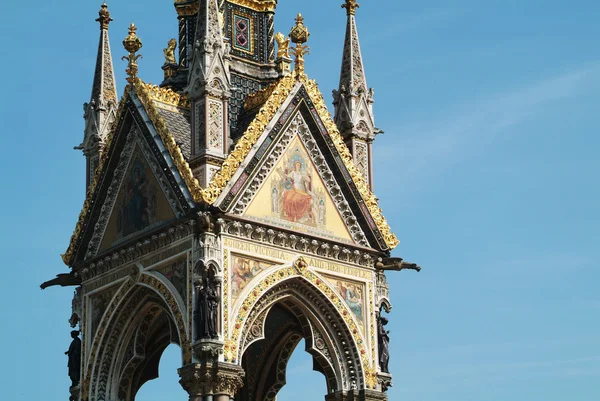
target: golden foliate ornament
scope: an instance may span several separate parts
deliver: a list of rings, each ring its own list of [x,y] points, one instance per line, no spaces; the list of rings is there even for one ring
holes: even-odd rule
[[[123,45],[125,49],[129,52],[129,56],[123,56],[122,60],[128,60],[128,68],[125,70],[128,76],[127,81],[131,84],[134,80],[137,75],[138,69],[137,60],[143,56],[134,54],[141,49],[143,45],[140,39],[136,34],[137,29],[133,23],[130,24],[128,36],[123,40]]]
[[[107,6],[106,2],[104,2],[101,7],[100,11],[99,12],[99,16],[100,17],[95,20],[100,23],[100,29],[108,29],[109,23],[114,20],[110,17],[110,13]]]
[[[296,24],[291,30],[289,35],[293,43],[300,44],[306,43],[310,35],[309,31],[303,23],[304,17],[299,13],[295,20]]]
[[[310,35],[309,31],[303,23],[304,19],[300,13],[296,16],[296,24],[291,30],[289,35],[293,43],[295,43],[296,47],[293,51],[295,58],[295,70],[298,76],[304,74],[304,55],[309,53],[309,46],[302,45],[307,41]]]
[[[346,0],[345,4],[342,4],[341,7],[346,9],[347,13],[347,15],[355,15],[356,8],[360,8],[360,4],[355,1],[357,0]]]

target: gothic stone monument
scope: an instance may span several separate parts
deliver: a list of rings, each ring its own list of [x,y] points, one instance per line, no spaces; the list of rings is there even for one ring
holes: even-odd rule
[[[132,401],[141,385],[157,376],[160,355],[171,342],[181,347],[180,382],[192,400],[273,401],[285,382],[287,361],[301,338],[327,383],[322,392],[326,400],[385,400],[392,376],[388,373],[389,339],[381,313],[391,309],[384,270],[420,269],[389,254],[398,242],[384,218],[373,193],[372,144],[379,131],[373,123],[373,92],[366,83],[355,19],[356,1],[347,0],[344,5],[347,23],[339,87],[334,92],[334,117],[330,115],[316,83],[304,72],[309,32],[299,14],[288,36],[273,31],[276,0],[175,0],[179,38],[165,41],[164,81],[156,87],[138,77],[141,42],[133,23],[123,43],[128,77],[123,96],[118,100],[108,33],[112,19],[105,3],[99,12],[100,40],[91,98],[84,106],[85,130],[80,148],[86,157],[87,197],[63,260],[70,270],[41,286],[76,286],[70,323],[82,333],[69,347],[72,401]]]

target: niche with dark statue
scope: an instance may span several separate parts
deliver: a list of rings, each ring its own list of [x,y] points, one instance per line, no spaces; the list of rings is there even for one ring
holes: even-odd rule
[[[218,307],[220,299],[215,280],[214,278],[205,277],[196,287],[197,300],[196,309],[196,329],[197,339],[218,339]]]
[[[389,373],[389,356],[390,358],[389,349],[389,331],[386,330],[385,327],[388,323],[388,319],[382,316],[380,311],[378,318],[378,333],[379,365],[381,372]]]
[[[80,380],[81,366],[81,341],[78,336],[80,331],[74,330],[71,333],[72,341],[68,349],[65,353],[68,357],[68,374],[70,379],[72,383],[71,387],[74,387],[78,385]]]

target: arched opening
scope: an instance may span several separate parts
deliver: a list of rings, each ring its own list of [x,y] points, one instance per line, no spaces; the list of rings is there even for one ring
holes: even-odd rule
[[[277,395],[277,401],[288,401],[300,399],[315,400],[323,399],[325,386],[326,386],[324,378],[321,373],[314,370],[314,361],[312,356],[306,351],[306,340],[302,339],[298,344],[288,362],[286,373],[286,383],[281,389]]]
[[[163,293],[147,285],[136,285],[125,294],[122,301],[108,320],[106,333],[101,342],[93,346],[99,351],[95,359],[93,371],[94,378],[91,382],[90,399],[128,401],[136,400],[138,392],[144,384],[160,376],[159,366],[164,354],[168,361],[166,369],[177,375],[177,370],[182,364],[182,352],[178,345],[181,344],[180,333],[185,336],[185,330],[178,325],[175,318],[179,312],[166,303],[162,297]],[[154,283],[161,290],[160,283]],[[178,390],[186,394],[180,386]],[[178,378],[173,382],[178,385]],[[169,366],[175,365],[176,369]],[[165,354],[167,347],[169,351]]]
[[[164,351],[160,357],[158,372],[158,377],[143,384],[135,396],[135,401],[162,401],[166,400],[179,401],[183,401],[187,400],[189,396],[183,389],[179,383],[179,377],[177,371],[181,366],[181,350],[179,346],[175,344],[170,344]]]
[[[246,374],[244,385],[235,397],[236,401],[273,401],[282,399],[280,391],[291,378],[289,370],[289,362],[293,353],[298,354],[299,363],[293,369],[306,371],[303,375],[309,382],[298,380],[299,375],[294,371],[291,388],[284,395],[301,387],[304,400],[312,397],[304,397],[306,384],[310,382],[311,390],[319,397],[349,388],[357,384],[362,375],[362,366],[348,328],[330,300],[315,287],[302,278],[296,277],[282,282],[268,290],[255,304],[244,325],[241,344],[241,364]]]
[[[263,324],[263,338],[249,345],[241,360],[246,374],[244,386],[236,399],[243,401],[274,401],[280,398],[279,391],[286,385],[290,375],[288,369],[290,357],[294,351],[303,352],[310,349],[306,344],[305,337],[311,341],[312,331],[309,322],[293,312],[291,303],[282,302],[272,306],[268,312]],[[326,368],[310,354],[306,354],[310,362],[304,364],[308,371],[313,369],[323,372]],[[326,380],[320,372],[315,374],[319,379],[317,383],[312,383],[314,387],[320,388],[322,397],[327,392]],[[320,382],[322,386],[315,386]]]

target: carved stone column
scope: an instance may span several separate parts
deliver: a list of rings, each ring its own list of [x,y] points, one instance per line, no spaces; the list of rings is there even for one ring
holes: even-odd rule
[[[188,392],[190,401],[204,401],[208,400],[217,401],[228,401],[234,397],[237,392],[243,385],[244,370],[239,366],[232,364],[217,362],[218,363],[192,364],[180,368],[178,372],[181,378],[180,383],[184,389]]]

